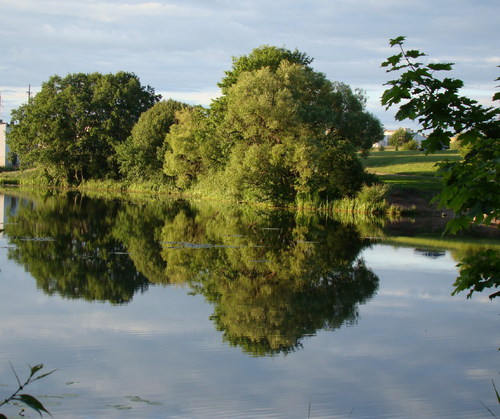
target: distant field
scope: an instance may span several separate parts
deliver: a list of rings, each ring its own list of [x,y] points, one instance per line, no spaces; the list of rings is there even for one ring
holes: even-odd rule
[[[373,151],[367,159],[363,159],[363,163],[367,171],[373,173],[407,175],[420,176],[436,176],[436,163],[448,160],[453,161],[457,161],[462,159],[457,150],[445,150],[435,153],[426,155],[425,152],[417,151]]]
[[[379,175],[380,180],[397,188],[410,189],[419,191],[425,196],[430,197],[441,191],[442,187],[441,179],[437,176],[436,163],[447,161],[458,161],[462,158],[456,150],[447,150],[432,154],[425,155],[425,152],[415,151],[373,151],[367,159],[362,159],[364,166],[368,172],[375,173]]]

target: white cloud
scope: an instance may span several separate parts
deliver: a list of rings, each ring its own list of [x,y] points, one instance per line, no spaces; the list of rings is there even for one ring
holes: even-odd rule
[[[371,93],[380,91],[388,76],[379,64],[395,51],[388,47],[388,39],[400,35],[407,35],[407,46],[423,50],[434,60],[457,62],[452,77],[462,78],[473,94],[484,95],[474,86],[491,83],[497,77],[500,49],[497,42],[497,18],[500,6],[497,0],[445,0],[438,2],[427,0],[362,0],[355,2],[348,0],[279,0],[272,2],[261,0],[246,0],[235,2],[224,0],[205,1],[201,0],[92,0],[85,2],[73,0],[0,0],[2,19],[0,34],[3,44],[0,84],[9,87],[40,84],[54,74],[64,75],[71,72],[109,72],[121,70],[132,71],[158,91],[187,92],[202,103],[216,90],[216,84],[231,65],[231,57],[248,53],[258,45],[269,44],[298,49],[315,58],[313,66],[333,80],[343,81],[354,87],[380,86],[366,89],[370,96],[369,105],[378,116],[387,115],[388,123],[393,116],[385,113]]]

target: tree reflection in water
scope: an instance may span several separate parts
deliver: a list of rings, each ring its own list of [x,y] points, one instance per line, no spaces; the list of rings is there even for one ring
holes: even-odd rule
[[[240,347],[249,354],[257,356],[291,352],[301,347],[301,341],[321,329],[332,330],[357,321],[358,313],[357,307],[373,296],[378,286],[378,278],[359,258],[360,251],[368,245],[353,226],[315,216],[268,209],[257,209],[244,206],[198,205],[184,201],[150,202],[129,202],[87,198],[80,195],[70,195],[63,197],[51,197],[21,206],[5,228],[13,247],[8,256],[23,265],[37,281],[38,287],[50,294],[59,293],[62,297],[104,301],[119,304],[129,302],[137,291],[145,291],[149,284],[186,284],[194,293],[203,295],[215,308],[211,319],[229,344]]]
[[[136,270],[132,261],[126,254],[127,250],[112,234],[119,204],[114,201],[91,200],[73,194],[62,197],[50,196],[35,202],[25,201],[20,205],[15,215],[11,216],[5,230],[15,248],[9,249],[9,257],[22,265],[36,279],[38,288],[51,295],[58,294],[65,298],[82,299],[93,301],[108,301],[114,304],[121,304],[129,302],[136,291],[145,291],[148,286],[148,279]]]

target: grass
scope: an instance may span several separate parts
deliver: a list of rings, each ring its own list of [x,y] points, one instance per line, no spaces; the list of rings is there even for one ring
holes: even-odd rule
[[[386,151],[372,152],[367,159],[363,159],[363,163],[365,168],[368,172],[380,174],[390,174],[436,177],[436,163],[442,162],[447,160],[454,161],[459,161],[461,157],[457,150],[445,150],[431,154],[426,155],[423,151]]]
[[[380,180],[389,185],[394,189],[401,190],[415,190],[428,199],[440,192],[442,188],[441,178],[437,175],[437,163],[447,161],[461,161],[461,156],[457,150],[445,150],[426,155],[424,151],[403,151],[386,150],[382,151],[373,151],[367,159],[362,159],[363,165],[368,172],[377,174]]]
[[[500,245],[496,239],[482,239],[466,237],[448,237],[444,238],[432,237],[407,237],[399,236],[395,237],[386,238],[385,242],[396,245],[415,247],[421,247],[437,249],[447,249],[465,252],[469,251],[487,249],[493,249],[500,252]]]
[[[379,175],[380,180],[392,187],[402,189],[415,189],[420,191],[426,196],[432,196],[441,191],[442,187],[441,179],[438,177],[410,176],[392,175]]]
[[[7,169],[7,171],[3,167],[0,171],[0,185],[9,185],[32,184],[34,179],[36,177],[37,173],[36,169],[20,170]]]

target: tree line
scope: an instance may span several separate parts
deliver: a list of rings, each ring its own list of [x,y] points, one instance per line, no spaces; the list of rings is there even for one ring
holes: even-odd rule
[[[300,51],[264,45],[243,56],[233,58],[232,65],[218,85],[222,93],[209,107],[193,106],[173,100],[162,100],[150,86],[142,86],[138,77],[132,73],[120,72],[113,74],[70,74],[65,77],[54,76],[42,85],[41,91],[30,101],[12,112],[13,127],[8,139],[11,150],[18,155],[23,166],[39,168],[50,185],[74,185],[90,179],[110,179],[166,185],[173,191],[201,191],[237,200],[283,204],[314,204],[355,194],[364,185],[375,181],[363,168],[357,152],[367,152],[373,144],[383,138],[383,129],[379,120],[366,110],[366,97],[364,92],[340,82],[333,82],[311,67],[313,59]]]

